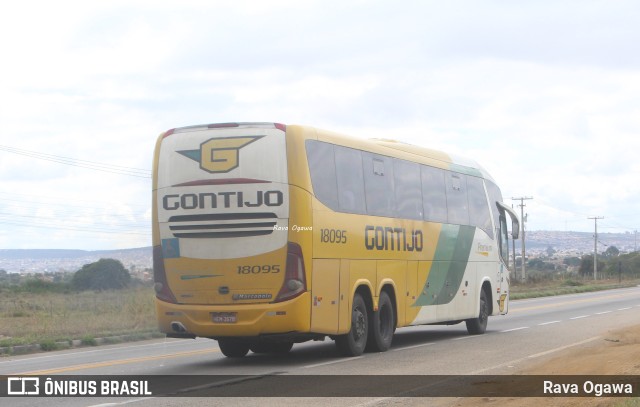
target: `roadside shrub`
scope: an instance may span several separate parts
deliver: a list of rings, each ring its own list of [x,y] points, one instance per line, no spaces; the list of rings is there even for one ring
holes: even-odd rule
[[[50,339],[47,339],[40,342],[40,346],[41,350],[46,351],[53,351],[58,349],[58,345],[57,344],[54,340]]]
[[[564,286],[572,287],[583,286],[584,284],[584,283],[570,279],[568,279],[561,284]]]
[[[95,338],[89,335],[82,337],[81,340],[81,344],[87,346],[97,346],[97,342]]]
[[[130,274],[124,267],[120,261],[113,259],[101,259],[97,262],[86,264],[78,271],[74,275],[72,279],[72,284],[75,289],[80,290],[102,290],[121,289],[125,288],[130,284],[131,278]]]

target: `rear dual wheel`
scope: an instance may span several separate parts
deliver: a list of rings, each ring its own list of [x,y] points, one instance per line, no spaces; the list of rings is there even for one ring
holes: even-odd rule
[[[385,291],[382,291],[379,298],[378,305],[378,310],[372,313],[370,323],[371,329],[368,338],[366,350],[372,352],[383,352],[389,349],[392,341],[395,328],[395,317],[394,308],[391,299]]]
[[[335,340],[338,351],[344,356],[360,356],[365,350],[375,352],[382,352],[388,350],[391,344],[395,328],[395,315],[393,303],[387,293],[383,291],[380,295],[378,303],[378,309],[374,312],[367,309],[366,303],[360,294],[356,293],[353,300],[352,309],[351,328],[348,334],[338,336]]]

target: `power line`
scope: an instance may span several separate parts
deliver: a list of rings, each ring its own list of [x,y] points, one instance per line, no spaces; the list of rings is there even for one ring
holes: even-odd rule
[[[62,226],[49,224],[45,223],[23,222],[6,220],[0,219],[0,224],[12,225],[16,226],[25,227],[30,227],[50,229],[63,230],[91,233],[112,233],[116,234],[139,235],[150,236],[150,231],[146,232],[110,229],[96,228],[77,227],[69,226]]]
[[[68,224],[70,220],[64,219],[54,219],[50,217],[46,217],[34,215],[24,215],[12,213],[0,212],[0,220],[3,220],[19,222],[21,221],[13,218],[25,218],[30,221],[41,222],[41,221],[48,222],[64,222]],[[94,223],[97,225],[103,225],[111,227],[128,228],[133,228],[148,229],[149,223],[145,221],[133,221],[129,223],[110,223],[106,224],[100,223]]]
[[[91,206],[79,205],[69,202],[69,197],[52,196],[48,196],[40,194],[29,194],[10,192],[0,190],[1,201],[4,202],[8,201],[33,204],[54,205],[75,208],[105,209],[113,207],[110,205],[104,206],[106,201],[86,200],[73,199],[73,202],[77,202],[89,204]],[[118,200],[113,202],[118,205],[123,206],[135,206],[141,208],[148,208],[149,204],[134,203],[128,202],[123,202]],[[18,197],[37,198],[35,199],[16,199]]]
[[[18,211],[17,212],[28,210],[36,211],[43,210],[49,210],[58,213],[65,213],[71,215],[75,215],[79,213],[113,213],[113,214],[117,213],[122,217],[124,212],[116,210],[126,208],[131,210],[132,213],[144,213],[148,208],[146,207],[134,208],[130,208],[126,204],[110,206],[93,206],[72,205],[64,203],[35,202],[29,201],[15,200],[0,198],[0,210]]]
[[[61,164],[111,173],[136,177],[143,178],[151,178],[151,171],[149,170],[102,163],[86,160],[77,159],[38,152],[0,145],[0,151],[3,151],[28,157],[44,160]]]

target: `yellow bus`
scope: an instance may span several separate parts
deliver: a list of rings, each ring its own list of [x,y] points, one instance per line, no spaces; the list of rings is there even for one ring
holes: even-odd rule
[[[228,357],[242,357],[249,353],[287,353],[295,343],[332,337],[341,355],[354,356],[367,351],[387,351],[397,328],[414,325],[466,323],[469,334],[483,334],[490,315],[507,314],[509,295],[509,236],[507,218],[511,218],[511,237],[517,240],[518,220],[513,210],[502,203],[501,192],[489,175],[474,162],[429,149],[389,140],[362,140],[311,127],[270,123],[223,123],[172,129],[160,135],[155,148],[153,179],[153,254],[158,328],[170,337],[183,338],[207,337],[217,340],[222,353]]]

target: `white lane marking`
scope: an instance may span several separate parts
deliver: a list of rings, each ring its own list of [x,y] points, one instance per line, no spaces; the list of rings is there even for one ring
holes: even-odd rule
[[[529,327],[517,327],[519,328],[514,328],[506,330],[500,331],[502,333],[506,333],[520,330],[529,329]]]
[[[69,356],[84,355],[94,353],[104,353],[117,350],[126,350],[143,347],[145,348],[161,346],[184,346],[184,343],[177,341],[169,343],[159,342],[158,343],[135,345],[123,346],[118,346],[118,344],[101,347],[101,349],[83,349],[71,352],[64,352],[48,355],[36,356],[28,357],[32,355],[19,355],[21,356],[26,356],[20,359],[15,359],[3,361],[0,361],[0,364],[18,363],[27,362],[44,359],[63,358],[68,358]]]
[[[570,318],[570,320],[575,320],[589,317],[591,315],[583,315],[579,316]]]
[[[563,346],[535,354],[510,361],[494,366],[468,373],[470,375],[478,375],[493,370],[515,365],[521,362],[531,359],[546,355],[567,349],[575,346],[579,346],[599,339],[602,337],[597,336],[585,340]]]
[[[356,356],[358,357],[344,358],[332,361],[314,364],[304,366],[301,368],[312,368],[316,367],[329,365],[346,362],[355,360],[363,358],[365,356]]]
[[[465,335],[467,336],[463,336],[451,339],[454,341],[463,340],[469,339],[476,338],[477,338],[481,336],[482,335]]]
[[[154,399],[157,397],[147,397],[145,398],[133,399],[120,402],[106,403],[94,405],[90,405],[89,407],[107,407],[124,405]]]
[[[435,342],[431,342],[433,343],[428,343],[415,345],[398,348],[391,349],[391,351],[401,351],[411,349],[413,349],[426,346],[435,345]]]
[[[597,315],[602,315],[607,314],[613,312],[611,311],[602,311],[604,312],[599,312],[595,314]]]
[[[538,326],[542,326],[558,323],[562,322],[558,320],[554,320],[556,321],[551,321],[538,324]]]

